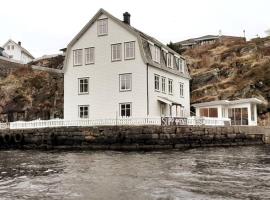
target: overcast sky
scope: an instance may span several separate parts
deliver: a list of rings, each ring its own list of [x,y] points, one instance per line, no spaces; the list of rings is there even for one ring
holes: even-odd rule
[[[1,22],[0,37],[0,45],[2,45],[10,38],[16,41],[21,41],[23,46],[31,52],[35,57],[39,57],[45,54],[51,54],[58,53],[60,49],[65,47],[80,30],[93,16],[100,8],[103,8],[116,17],[122,19],[122,14],[127,10],[131,15],[131,25],[165,43],[175,42],[194,37],[198,37],[207,34],[218,34],[219,30],[222,30],[222,34],[229,35],[243,36],[243,30],[246,30],[246,35],[248,39],[258,36],[265,36],[265,30],[270,28],[270,0],[5,0],[0,3],[1,12],[0,13]]]

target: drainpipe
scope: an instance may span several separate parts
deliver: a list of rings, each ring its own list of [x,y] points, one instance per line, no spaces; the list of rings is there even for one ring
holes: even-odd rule
[[[148,78],[149,70],[149,65],[147,62],[147,116],[149,116],[149,82]]]

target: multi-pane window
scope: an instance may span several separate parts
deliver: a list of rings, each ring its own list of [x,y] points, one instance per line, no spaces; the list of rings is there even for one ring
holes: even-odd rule
[[[169,53],[167,55],[167,67],[173,68],[173,55]]]
[[[185,61],[181,59],[179,59],[179,71],[183,73],[184,73],[184,69]]]
[[[152,60],[155,62],[160,63],[160,48],[154,45],[150,45],[151,54],[152,56]]]
[[[163,93],[166,93],[166,79],[167,78],[163,77],[161,79],[161,89]]]
[[[251,120],[254,121],[255,121],[255,105],[253,104],[251,104]]]
[[[82,53],[83,55],[83,50],[81,49],[76,49],[78,50],[73,50],[73,65],[76,66],[82,65],[82,55],[83,57]]]
[[[86,48],[85,51],[85,62],[86,66],[88,64],[94,64],[94,59],[95,55],[94,54],[94,49],[96,48],[92,47],[89,47],[91,48]]]
[[[108,19],[101,19],[97,21],[97,25],[98,33],[99,36],[106,35],[108,34]]]
[[[112,61],[120,61],[121,59],[121,50],[122,46],[120,42],[119,44],[113,44],[111,47],[111,53]]]
[[[182,83],[179,84],[179,89],[180,97],[184,97],[184,84]]]
[[[88,118],[89,118],[89,106],[87,105],[80,105],[79,108],[79,118],[83,119]]]
[[[120,91],[130,91],[132,87],[132,74],[120,74],[120,85],[119,83],[120,87]]]
[[[160,76],[159,75],[155,75],[154,82],[156,92],[157,91],[161,90],[160,89]]]
[[[89,93],[89,78],[80,78],[78,79],[79,83],[79,94],[85,94]]]
[[[173,80],[172,79],[168,79],[168,93],[172,95],[173,93]]]
[[[125,59],[134,59],[135,57],[135,43],[134,41],[132,42],[127,42],[124,44],[125,52]]]
[[[121,103],[120,106],[120,116],[123,117],[130,117],[131,115],[131,103]]]

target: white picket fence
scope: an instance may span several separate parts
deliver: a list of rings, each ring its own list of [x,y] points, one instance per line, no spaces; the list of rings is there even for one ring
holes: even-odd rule
[[[140,125],[161,125],[161,117],[149,117],[145,118],[129,118],[107,119],[92,119],[70,120],[58,119],[48,120],[44,120],[24,121],[20,121],[8,123],[0,123],[0,129],[33,129],[37,128],[58,127],[66,127],[77,126],[81,127],[102,126],[116,126],[129,125],[133,126]],[[230,125],[230,119],[226,118],[219,119],[219,118],[194,117],[193,117],[187,117],[185,124],[177,124],[179,125],[183,125],[198,126],[202,125],[213,126],[219,126]]]

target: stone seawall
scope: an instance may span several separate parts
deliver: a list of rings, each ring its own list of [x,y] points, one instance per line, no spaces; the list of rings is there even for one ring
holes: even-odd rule
[[[70,127],[50,128],[36,129],[14,130],[0,130],[0,148],[3,149],[11,148],[28,149],[100,149],[123,150],[143,150],[166,149],[177,149],[198,147],[217,146],[255,145],[270,143],[270,128],[256,127],[202,127],[164,126],[106,126],[102,127]]]

